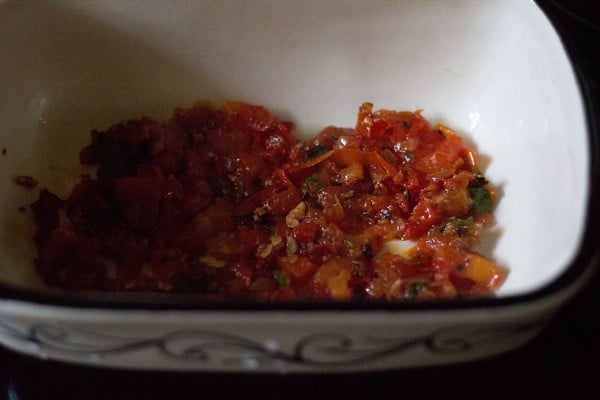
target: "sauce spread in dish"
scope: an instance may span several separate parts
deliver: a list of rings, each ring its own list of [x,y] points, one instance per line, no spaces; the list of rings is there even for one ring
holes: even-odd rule
[[[493,224],[494,192],[478,168],[476,156],[453,130],[441,125],[431,126],[419,112],[374,111],[371,103],[361,105],[355,128],[328,127],[310,141],[300,142],[291,135],[292,125],[271,115],[265,108],[238,102],[225,102],[220,110],[206,103],[176,111],[166,123],[147,118],[118,123],[104,132],[93,130],[91,143],[79,153],[82,164],[99,165],[96,176],[85,175],[64,200],[44,189],[33,206],[36,223],[37,269],[48,285],[73,290],[152,291],[200,293],[227,299],[280,300],[334,300],[367,299],[406,300],[446,299],[490,295],[502,284],[507,271],[475,251],[483,231]]]

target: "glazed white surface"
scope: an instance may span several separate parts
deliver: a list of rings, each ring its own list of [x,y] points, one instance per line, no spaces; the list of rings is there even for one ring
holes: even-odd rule
[[[543,287],[563,273],[578,250],[585,221],[589,164],[584,110],[574,74],[557,36],[535,3],[517,0],[497,2],[424,0],[416,2],[354,1],[347,2],[211,1],[74,1],[0,3],[0,55],[0,77],[0,147],[8,150],[0,159],[0,271],[3,281],[20,286],[41,287],[32,267],[34,250],[29,240],[33,228],[29,214],[16,211],[35,200],[37,193],[12,184],[15,175],[30,175],[39,179],[41,186],[65,195],[83,171],[77,164],[79,149],[88,142],[91,128],[105,129],[116,121],[146,115],[165,119],[176,106],[187,106],[198,100],[232,98],[263,105],[281,117],[295,121],[298,133],[308,138],[326,125],[354,126],[357,107],[364,101],[374,102],[376,108],[421,110],[432,123],[441,122],[456,129],[479,154],[485,174],[500,194],[496,225],[481,250],[511,271],[498,296],[521,294]]]
[[[528,341],[544,328],[553,306],[530,305],[510,310],[451,311],[434,315],[422,312],[402,313],[373,310],[369,313],[328,311],[320,312],[234,312],[207,311],[200,313],[192,311],[96,310],[33,305],[19,302],[2,302],[0,306],[0,344],[35,357],[103,367],[136,369],[270,373],[309,372],[332,373],[410,368],[462,362],[505,352]],[[547,311],[542,317],[541,310]]]

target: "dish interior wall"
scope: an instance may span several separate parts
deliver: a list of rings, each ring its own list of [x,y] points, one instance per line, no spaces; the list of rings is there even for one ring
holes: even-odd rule
[[[28,205],[36,199],[39,187],[65,195],[85,171],[78,163],[78,152],[88,141],[91,128],[105,129],[115,122],[144,115],[166,119],[176,106],[187,106],[198,100],[236,99],[265,106],[279,117],[293,121],[300,137],[311,137],[326,125],[353,126],[358,105],[368,100],[377,108],[421,110],[428,119],[455,128],[480,155],[481,166],[489,180],[498,188],[497,224],[486,237],[480,250],[511,270],[499,297],[538,289],[562,274],[578,250],[585,218],[588,162],[586,128],[579,90],[562,46],[547,20],[532,2],[512,1],[495,2],[426,0],[393,2],[263,2],[179,1],[167,6],[162,2],[118,1],[5,2],[0,5],[0,53],[11,57],[0,57],[0,146],[6,152],[0,158],[0,275],[3,282],[23,287],[44,288],[33,269],[32,222]],[[12,180],[17,175],[31,175],[41,182],[33,191],[16,186]]]

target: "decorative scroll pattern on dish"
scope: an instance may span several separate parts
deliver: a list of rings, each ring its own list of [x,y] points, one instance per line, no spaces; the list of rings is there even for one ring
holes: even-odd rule
[[[0,335],[4,335],[45,352],[51,352],[71,356],[79,356],[91,358],[101,358],[150,349],[157,350],[163,357],[194,362],[221,362],[225,365],[239,365],[248,368],[263,366],[271,363],[290,364],[318,367],[346,367],[394,356],[420,348],[432,353],[467,352],[477,347],[541,329],[545,322],[541,321],[517,324],[510,326],[458,329],[447,328],[435,331],[429,335],[409,338],[405,337],[398,338],[373,336],[354,338],[344,333],[326,332],[302,336],[289,351],[280,349],[276,341],[261,342],[243,337],[213,330],[177,330],[153,338],[129,337],[99,333],[52,324],[35,324],[26,329],[18,329],[0,319]]]

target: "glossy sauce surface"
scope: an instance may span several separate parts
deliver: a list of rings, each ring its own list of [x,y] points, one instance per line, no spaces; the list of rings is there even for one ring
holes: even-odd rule
[[[476,156],[453,130],[441,125],[432,126],[419,112],[374,111],[370,102],[359,107],[355,128],[327,127],[311,140],[302,143],[292,136],[293,124],[277,119],[263,107],[230,101],[219,109],[207,103],[177,110],[166,123],[147,118],[121,122],[102,132],[93,130],[91,144],[80,152],[81,163],[99,166],[96,176],[84,176],[65,200],[43,189],[33,207],[36,220],[37,269],[48,285],[75,290],[194,292],[228,299],[277,300],[348,300],[355,299],[420,300],[491,295],[504,281],[507,271],[475,251],[483,231],[493,224],[494,192],[478,167]]]

